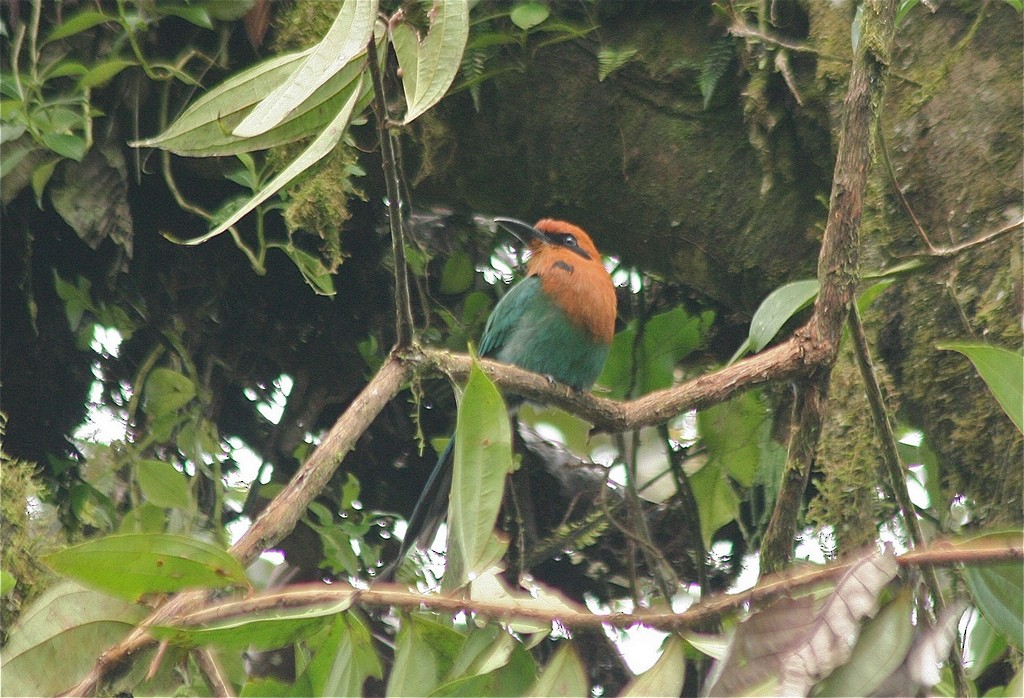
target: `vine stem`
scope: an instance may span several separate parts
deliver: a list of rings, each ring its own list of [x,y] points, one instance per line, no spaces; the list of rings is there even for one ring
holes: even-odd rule
[[[906,482],[905,471],[900,461],[896,438],[873,363],[857,304],[851,306],[848,323],[856,357],[856,361],[862,377],[871,413],[880,439],[882,459],[906,530],[915,549],[924,548],[925,541]],[[943,597],[937,574],[932,564],[921,564],[921,571],[923,580],[932,598],[933,608],[929,609],[933,620],[947,605]],[[954,642],[951,647],[949,661],[957,695],[966,695],[968,683],[964,673],[962,656],[959,644]]]
[[[401,188],[396,165],[396,156],[390,118],[388,114],[384,81],[378,58],[375,38],[371,37],[367,49],[368,64],[373,86],[374,97],[372,103],[381,149],[381,155],[387,198],[388,217],[393,249],[395,286],[396,334],[395,349],[404,349],[412,344],[414,327],[405,253],[405,235]]]

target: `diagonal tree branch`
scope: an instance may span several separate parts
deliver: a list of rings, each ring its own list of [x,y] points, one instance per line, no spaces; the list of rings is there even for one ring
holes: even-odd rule
[[[285,487],[268,505],[230,551],[245,567],[268,547],[273,546],[292,530],[310,503],[327,484],[344,457],[381,411],[398,393],[412,373],[409,364],[392,357],[382,367],[331,428],[318,447]],[[201,607],[210,595],[205,590],[179,594],[157,609],[124,640],[101,654],[95,666],[83,680],[67,691],[65,695],[83,696],[95,694],[112,675],[130,661],[134,655],[154,642],[147,632],[147,626],[160,624]]]

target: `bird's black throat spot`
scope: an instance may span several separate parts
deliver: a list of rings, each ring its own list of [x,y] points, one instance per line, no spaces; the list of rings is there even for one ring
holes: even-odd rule
[[[574,272],[574,267],[566,262],[561,260],[557,260],[553,265],[554,268],[559,268],[564,270],[571,274]]]

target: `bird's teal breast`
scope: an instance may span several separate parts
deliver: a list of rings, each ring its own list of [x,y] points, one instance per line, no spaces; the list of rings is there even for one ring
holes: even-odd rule
[[[589,389],[601,372],[608,353],[608,346],[596,343],[584,329],[570,321],[566,313],[539,290],[520,300],[526,305],[516,323],[507,329],[507,334],[493,355],[497,360],[516,365],[580,389]]]

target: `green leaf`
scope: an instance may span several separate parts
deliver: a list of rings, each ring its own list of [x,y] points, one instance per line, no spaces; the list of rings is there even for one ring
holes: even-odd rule
[[[41,209],[43,208],[42,198],[45,188],[51,178],[57,164],[61,162],[61,158],[50,158],[35,168],[32,173],[31,178],[31,183],[37,206]]]
[[[746,341],[728,362],[732,363],[750,351],[757,352],[764,348],[776,335],[786,322],[802,309],[806,307],[816,298],[819,286],[816,278],[788,283],[769,294],[761,304],[752,318],[751,327]]]
[[[183,647],[195,647],[209,645],[231,649],[244,649],[267,650],[282,647],[309,637],[326,625],[326,618],[340,614],[350,607],[352,599],[350,595],[338,600],[306,605],[304,596],[318,596],[319,589],[280,592],[269,592],[281,598],[281,606],[272,610],[245,613],[248,600],[232,601],[204,609],[185,618],[178,625],[153,626],[149,631],[157,638]],[[210,616],[213,612],[231,614],[237,608],[240,615],[208,623],[193,623],[197,619]]]
[[[391,28],[393,44],[401,71],[407,107],[404,123],[408,124],[438,102],[444,95],[458,72],[469,31],[469,8],[467,0],[435,0],[430,12],[431,24],[426,39],[420,41],[415,29],[405,21]]]
[[[369,631],[357,615],[351,612],[336,615],[328,634],[315,643],[309,642],[315,654],[306,671],[311,683],[311,695],[324,696],[357,696],[363,694],[363,684],[368,677],[373,676],[379,679],[383,673]]]
[[[14,589],[17,583],[16,578],[9,572],[5,570],[0,570],[0,596],[5,595],[10,591]]]
[[[598,65],[598,73],[599,81],[603,81],[607,76],[619,69],[627,63],[638,53],[638,49],[631,47],[616,48],[606,47],[600,50],[597,55]]]
[[[1006,640],[1019,650],[1024,648],[1024,569],[1019,562],[984,566],[970,565],[965,567],[964,575],[972,596],[980,611],[992,627],[1004,636]]]
[[[673,385],[676,364],[701,345],[705,332],[713,320],[713,314],[690,315],[681,307],[648,318],[642,329],[642,340],[637,347],[637,326],[633,323],[615,336],[606,364],[598,383],[610,389],[610,397],[617,398],[640,395]]]
[[[771,415],[762,403],[758,392],[751,391],[740,395],[726,402],[698,412],[697,419],[698,431],[709,452],[710,460],[721,462],[725,472],[744,487],[750,487],[754,482],[758,464],[761,458],[761,433],[764,425]]]
[[[43,134],[40,140],[48,149],[62,156],[76,161],[80,161],[84,158],[85,154],[88,149],[88,145],[84,138],[71,134],[47,132]]]
[[[428,695],[438,686],[441,679],[453,666],[465,637],[456,631],[419,615],[411,615],[403,618],[395,645],[395,660],[386,690],[386,696]]]
[[[196,394],[195,385],[191,379],[172,369],[163,367],[158,367],[151,372],[146,381],[144,391],[143,410],[150,416],[156,418],[173,414],[193,399]]]
[[[94,592],[69,581],[61,581],[48,589],[22,613],[16,625],[10,629],[9,640],[4,647],[1,673],[3,695],[22,696],[57,695],[68,689],[95,665],[97,648],[105,648],[123,639],[148,614],[145,608]]]
[[[697,502],[702,536],[706,548],[710,548],[712,536],[720,528],[737,518],[739,514],[739,499],[726,478],[721,460],[710,460],[688,479]]]
[[[442,685],[430,694],[436,697],[444,696],[448,697],[475,698],[479,696],[524,696],[536,680],[536,664],[522,643],[510,639],[511,643],[510,652],[506,661],[499,667],[483,673],[473,673],[477,667],[471,667],[464,676]]]
[[[166,4],[159,4],[155,7],[161,14],[178,17],[203,29],[213,29],[213,23],[209,13],[206,8],[194,6]]]
[[[970,359],[1000,405],[1020,431],[1024,432],[1024,354],[991,345],[953,342],[940,344],[936,347],[941,350],[950,350],[960,352]]]
[[[312,49],[277,57],[256,65],[230,78],[205,94],[191,106],[163,133],[153,138],[131,143],[133,147],[157,147],[185,156],[214,156],[231,155],[274,147],[319,133],[333,120],[349,98],[357,80],[361,78],[363,65],[353,62],[335,74],[276,127],[258,137],[246,138],[233,135],[233,130],[256,104],[288,80]],[[365,92],[356,108],[361,109],[369,100],[369,90]]]
[[[530,1],[517,4],[512,10],[510,14],[510,19],[516,26],[525,31],[530,29],[544,22],[550,15],[550,9],[543,3]]]
[[[188,241],[187,244],[199,244],[222,233],[324,157],[329,154],[341,139],[347,129],[363,91],[363,80],[361,75],[349,96],[348,100],[334,119],[314,141],[294,160],[224,222],[205,235]]]
[[[641,698],[648,696],[677,696],[681,695],[685,677],[685,665],[684,642],[679,636],[673,635],[668,638],[656,663],[648,670],[631,681],[620,695]]]
[[[915,627],[911,620],[914,607],[913,594],[905,588],[894,600],[886,605],[875,617],[865,623],[849,660],[837,669],[813,689],[814,696],[870,696],[892,674],[900,667],[909,652],[915,636]]]
[[[570,643],[565,642],[545,667],[534,685],[526,695],[539,697],[566,696],[580,696],[585,697],[590,695],[589,686],[586,672],[575,651]]]
[[[713,43],[703,57],[698,83],[703,99],[703,109],[708,109],[716,88],[720,80],[724,75],[735,55],[732,37],[723,37]]]
[[[166,527],[167,517],[164,508],[148,503],[144,503],[125,514],[121,521],[117,530],[118,533],[163,533]]]
[[[137,61],[116,58],[103,61],[95,65],[84,75],[80,79],[78,83],[79,88],[84,89],[101,86],[114,77],[127,67],[137,65]]]
[[[164,534],[128,534],[92,539],[45,557],[44,561],[54,570],[87,586],[118,597],[134,601],[147,594],[173,592],[192,587],[212,588],[247,585],[245,573],[235,558],[219,547],[186,537]]]
[[[103,23],[110,22],[116,22],[116,18],[92,9],[85,9],[73,15],[54,29],[43,43],[47,43],[68,37],[86,30]]]
[[[442,272],[439,293],[450,295],[463,293],[469,289],[474,281],[475,271],[471,260],[468,254],[461,250],[456,250],[447,258]]]
[[[240,137],[251,137],[263,134],[277,126],[295,109],[348,64],[364,52],[372,36],[377,13],[377,0],[345,0],[333,24],[324,37],[302,61],[294,72],[285,81],[262,100],[233,130],[233,134]]]
[[[499,391],[474,361],[466,387],[459,401],[455,439],[453,479],[448,521],[447,567],[443,587],[445,591],[461,587],[470,577],[492,563],[495,550],[492,543],[493,531],[503,496],[506,476],[513,468],[510,421],[506,407]]]
[[[295,264],[306,282],[318,295],[327,296],[332,296],[336,293],[333,281],[333,276],[320,259],[296,247],[285,247],[282,248]]]
[[[148,502],[158,507],[169,508],[188,509],[192,503],[188,480],[186,476],[169,463],[153,459],[144,459],[138,463],[138,483],[143,495]]]

